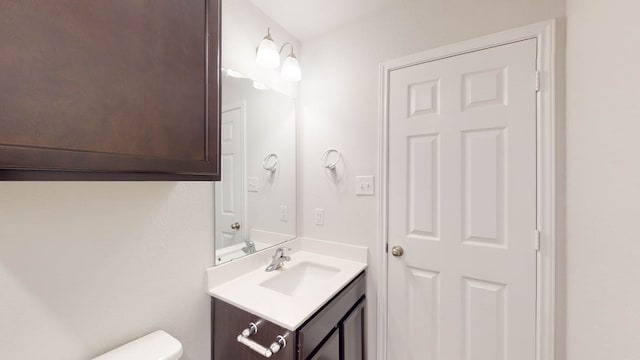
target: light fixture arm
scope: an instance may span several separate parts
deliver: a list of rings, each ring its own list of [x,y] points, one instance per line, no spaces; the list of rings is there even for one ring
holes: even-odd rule
[[[271,37],[270,27],[268,27],[268,31],[266,36],[263,38],[266,39],[273,41],[272,35]]]
[[[281,55],[287,45],[289,45],[291,49],[290,56],[291,56],[295,57],[293,45],[291,43],[287,42],[282,45],[279,51],[279,52]]]

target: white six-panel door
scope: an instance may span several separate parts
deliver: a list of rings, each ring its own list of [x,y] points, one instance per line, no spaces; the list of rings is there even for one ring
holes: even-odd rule
[[[536,40],[532,39],[391,71],[389,87],[388,282],[388,360],[534,360],[536,335],[536,254],[534,243],[536,224]],[[393,246],[404,248],[403,256],[392,256]]]
[[[244,110],[241,104],[224,107],[221,116],[221,181],[215,183],[215,207],[216,249],[220,249],[243,241],[242,235],[244,228],[244,167],[244,135],[243,124]],[[231,226],[236,223],[240,225],[239,230]]]

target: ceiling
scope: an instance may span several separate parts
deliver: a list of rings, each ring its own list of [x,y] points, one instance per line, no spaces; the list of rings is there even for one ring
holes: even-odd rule
[[[332,30],[382,9],[398,0],[249,0],[255,5],[299,40],[306,40],[315,36]]]

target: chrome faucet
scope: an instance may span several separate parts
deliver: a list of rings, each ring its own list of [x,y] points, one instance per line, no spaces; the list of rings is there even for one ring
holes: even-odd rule
[[[256,252],[256,248],[255,243],[251,240],[245,240],[246,247],[242,247],[242,251],[246,254],[252,254]]]
[[[265,270],[266,272],[270,272],[282,268],[284,262],[286,261],[290,261],[291,260],[290,256],[286,256],[284,255],[284,251],[291,251],[291,249],[289,248],[278,247],[275,252],[275,253],[272,258],[272,262],[269,264]]]

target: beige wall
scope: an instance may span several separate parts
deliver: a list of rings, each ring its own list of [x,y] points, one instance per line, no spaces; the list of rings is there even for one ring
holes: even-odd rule
[[[638,236],[640,193],[640,90],[640,25],[638,18],[640,3],[634,0],[568,0],[567,73],[567,334],[567,360],[603,359],[628,360],[640,358],[640,243]]]
[[[302,114],[300,174],[301,200],[301,232],[304,236],[345,242],[369,247],[369,280],[368,284],[369,354],[375,355],[375,320],[377,284],[373,280],[377,274],[376,229],[376,197],[356,197],[354,181],[356,175],[373,175],[377,173],[378,157],[378,66],[381,62],[432,48],[531,23],[565,15],[565,3],[561,0],[515,0],[457,1],[444,0],[412,1],[400,1],[396,6],[332,32],[304,42],[301,63],[304,72],[301,90]],[[335,178],[321,168],[318,160],[323,151],[331,146],[343,151],[345,167],[339,170]],[[325,208],[325,226],[314,225],[314,208]]]
[[[210,324],[209,297],[205,293],[205,269],[213,264],[213,184],[208,182],[0,182],[0,358],[20,360],[44,359],[57,360],[87,359],[156,329],[164,329],[184,343],[185,359],[198,360],[210,359]]]

